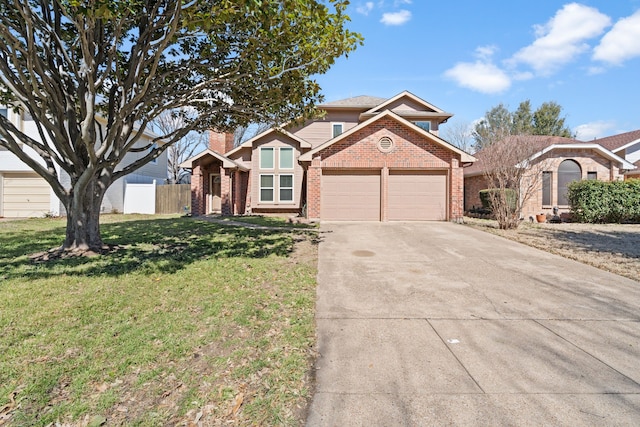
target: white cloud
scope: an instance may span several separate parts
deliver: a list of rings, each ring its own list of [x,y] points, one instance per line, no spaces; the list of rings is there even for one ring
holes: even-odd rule
[[[620,19],[606,35],[601,39],[600,44],[594,48],[593,59],[609,63],[613,65],[621,65],[624,61],[633,57],[640,56],[640,9],[632,15],[626,18]]]
[[[412,0],[395,0],[394,2],[394,6],[397,7],[406,4],[412,4]]]
[[[445,77],[452,79],[459,85],[482,93],[491,94],[500,93],[507,89],[511,86],[511,81],[508,75],[502,70],[490,62],[485,62],[479,60],[472,63],[459,63],[444,73]]]
[[[374,3],[372,2],[366,2],[366,3],[357,7],[356,10],[357,12],[366,16],[367,15],[372,11],[374,7]]]
[[[401,11],[390,13],[384,13],[380,22],[386,25],[392,25],[396,26],[403,25],[411,19],[411,12],[407,10],[399,10]]]
[[[492,56],[499,49],[494,45],[476,47],[475,55],[478,59],[474,62],[460,62],[450,69],[445,71],[444,76],[454,81],[460,86],[465,87],[483,93],[489,94],[500,93],[507,89],[511,86],[511,79],[504,71],[492,63]]]
[[[533,26],[537,37],[532,44],[519,50],[508,62],[513,65],[520,63],[529,64],[539,75],[550,75],[563,65],[572,61],[578,55],[589,49],[589,45],[585,41],[600,35],[611,23],[611,19],[594,8],[576,3],[571,3],[564,6],[544,25]]]
[[[606,135],[607,131],[611,130],[615,128],[615,124],[610,121],[597,121],[580,125],[575,128],[574,131],[576,134],[576,139],[584,141],[590,141],[596,138],[600,138]]]

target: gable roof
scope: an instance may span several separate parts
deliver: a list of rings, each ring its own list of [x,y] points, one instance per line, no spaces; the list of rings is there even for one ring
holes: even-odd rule
[[[311,161],[315,154],[346,138],[356,132],[383,118],[388,117],[397,121],[432,141],[433,142],[446,148],[460,155],[462,163],[474,162],[476,159],[472,156],[442,139],[436,135],[423,129],[389,110],[384,111],[363,122],[334,138],[301,155],[299,161]]]
[[[395,102],[404,98],[408,99],[424,107],[427,111],[395,111],[398,115],[415,118],[437,118],[439,123],[443,123],[453,116],[453,113],[448,113],[429,103],[420,98],[408,91],[404,91],[393,97],[390,98],[359,115],[361,119],[367,119],[386,110],[387,107]]]
[[[223,155],[209,149],[206,149],[193,157],[182,162],[179,166],[188,169],[192,169],[194,161],[208,155],[213,157],[221,161],[223,168],[236,169],[244,171],[250,170],[244,166],[239,164]]]
[[[287,131],[283,129],[278,129],[273,127],[253,137],[239,145],[225,154],[228,156],[231,155],[244,148],[249,148],[253,146],[253,143],[267,135],[274,132],[282,134],[290,138],[299,143],[301,148],[311,148],[311,144],[307,141],[294,134]]]
[[[531,144],[533,149],[537,151],[528,158],[522,158],[520,162],[531,161],[553,150],[574,149],[589,149],[597,151],[604,157],[619,163],[623,169],[635,169],[634,165],[598,144],[594,143],[587,143],[571,138],[555,136],[537,135],[520,135],[516,136],[511,136],[496,143],[524,143]],[[479,160],[472,165],[464,169],[464,176],[468,177],[480,175],[484,172],[485,168],[483,161],[483,150],[481,150],[473,155]]]
[[[638,143],[640,143],[640,130],[632,131],[607,137],[597,139],[588,142],[597,143],[605,148],[614,152],[620,151]]]

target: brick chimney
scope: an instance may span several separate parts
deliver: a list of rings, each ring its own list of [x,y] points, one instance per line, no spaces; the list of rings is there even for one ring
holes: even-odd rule
[[[219,132],[212,129],[209,133],[209,149],[223,155],[234,148],[234,133],[225,132]]]

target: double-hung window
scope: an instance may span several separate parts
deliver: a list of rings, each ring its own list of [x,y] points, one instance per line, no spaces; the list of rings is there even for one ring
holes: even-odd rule
[[[274,174],[260,174],[260,202],[274,202]]]
[[[294,202],[293,193],[294,193],[293,188],[293,174],[280,174],[279,177],[279,202]]]

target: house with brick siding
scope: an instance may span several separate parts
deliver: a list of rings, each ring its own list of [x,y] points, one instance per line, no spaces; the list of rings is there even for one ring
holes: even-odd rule
[[[270,129],[234,148],[232,135],[211,132],[208,149],[181,164],[192,171],[192,214],[197,215],[219,213],[224,215],[261,214],[297,214],[315,220],[352,221],[385,221],[460,220],[463,215],[463,168],[472,164],[476,159],[438,136],[439,129],[452,115],[407,91],[390,98],[360,96],[323,104],[318,107],[323,114],[302,124]]]
[[[638,175],[634,161],[640,161],[640,131],[628,133],[586,142],[564,137],[535,135],[519,136],[498,143],[506,143],[529,144],[537,152],[527,159],[521,159],[523,165],[527,164],[535,172],[532,194],[523,207],[522,216],[525,220],[538,214],[552,214],[555,207],[560,214],[569,212],[570,208],[567,196],[568,185],[575,180],[592,179],[607,181],[627,179]],[[478,159],[474,164],[464,170],[465,212],[482,205],[479,194],[480,190],[488,188],[484,174],[487,165],[483,161],[483,151],[473,154]]]

